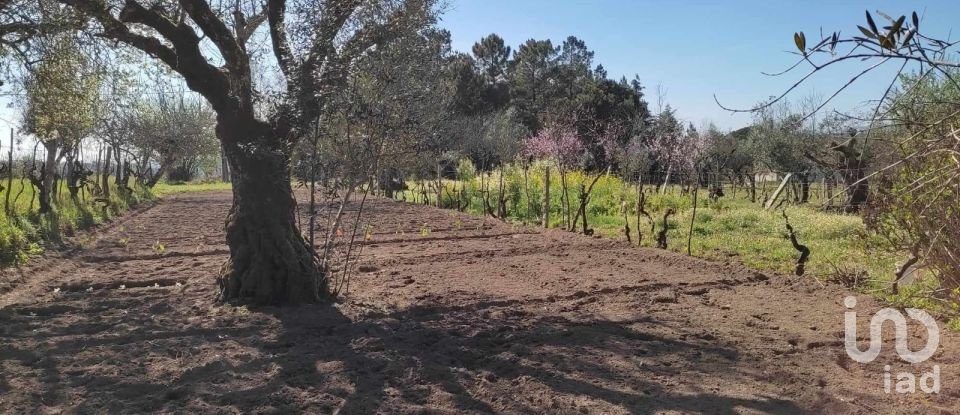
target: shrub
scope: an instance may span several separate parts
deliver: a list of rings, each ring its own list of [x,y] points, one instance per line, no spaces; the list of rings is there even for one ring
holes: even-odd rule
[[[469,181],[473,180],[476,176],[477,172],[475,167],[473,163],[470,159],[464,158],[460,159],[457,165],[456,172],[457,179],[463,181]]]

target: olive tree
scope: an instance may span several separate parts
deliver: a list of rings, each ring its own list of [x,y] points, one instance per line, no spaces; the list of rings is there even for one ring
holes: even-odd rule
[[[32,180],[38,188],[40,214],[52,211],[51,195],[55,190],[57,165],[66,158],[67,177],[73,176],[74,162],[82,139],[93,130],[97,114],[99,91],[99,77],[73,38],[62,36],[47,41],[38,64],[28,75],[26,86],[26,98],[23,124],[25,132],[35,135],[47,151],[39,176]]]
[[[193,168],[199,159],[217,154],[219,147],[214,134],[215,121],[213,113],[200,100],[187,98],[169,99],[163,95],[155,99],[140,104],[136,110],[125,115],[129,141],[139,152],[141,182],[148,187],[152,187],[168,172],[175,167]],[[151,167],[156,163],[156,171]]]
[[[793,173],[798,179],[800,187],[797,197],[797,202],[804,203],[809,201],[812,171],[818,166],[808,155],[823,146],[818,143],[818,135],[804,126],[802,113],[792,109],[788,103],[784,102],[757,112],[749,133],[749,140],[759,162],[770,171],[782,174]]]
[[[139,51],[165,65],[191,89],[204,97],[216,115],[216,133],[230,166],[234,200],[226,222],[226,234],[231,256],[219,279],[222,300],[280,304],[315,302],[327,292],[327,281],[313,250],[303,239],[297,225],[289,168],[293,145],[312,130],[332,94],[342,87],[355,62],[371,50],[433,23],[436,11],[432,0],[279,0],[226,2],[206,0],[165,0],[148,2],[135,0],[52,0],[69,8],[83,19],[82,30],[96,38]],[[0,3],[5,11],[29,1],[23,0]],[[267,76],[255,76],[254,67],[273,68]],[[263,47],[251,39],[266,39]]]

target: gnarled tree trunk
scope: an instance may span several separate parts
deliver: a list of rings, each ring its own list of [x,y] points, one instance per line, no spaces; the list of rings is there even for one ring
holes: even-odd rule
[[[269,127],[257,122],[236,123],[224,129],[222,122],[217,126],[229,161],[233,193],[233,204],[226,220],[226,234],[231,256],[223,269],[220,277],[221,299],[230,302],[251,302],[259,304],[291,304],[316,302],[327,293],[326,281],[315,259],[314,253],[299,231],[296,220],[296,203],[293,195],[288,167],[289,156]]]

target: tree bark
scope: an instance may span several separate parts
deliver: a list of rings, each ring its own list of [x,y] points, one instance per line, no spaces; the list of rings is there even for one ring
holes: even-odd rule
[[[840,153],[839,162],[838,164],[846,187],[847,199],[845,206],[845,210],[850,213],[857,212],[866,204],[869,198],[869,185],[867,180],[863,180],[865,176],[865,162],[863,158],[863,154],[855,149],[856,141],[852,138],[845,143],[838,145],[834,145],[831,149]]]
[[[76,161],[76,150],[70,150],[65,158],[66,161],[64,178],[65,178],[67,186],[71,199],[79,206],[78,194],[80,189],[79,183],[80,181],[78,175]]]
[[[52,205],[51,201],[57,166],[57,153],[58,147],[55,141],[50,141],[42,143],[46,149],[46,160],[43,165],[42,180],[42,185],[39,190],[39,213],[49,213],[52,209]]]
[[[283,145],[263,123],[249,122],[231,124],[229,128],[222,128],[226,123],[218,122],[218,131],[229,161],[233,194],[233,204],[226,220],[226,235],[231,255],[220,276],[220,299],[230,302],[250,302],[258,304],[292,304],[317,302],[327,291],[327,282],[315,258],[313,250],[304,239],[297,226],[295,213],[296,207],[288,168],[289,156],[279,147]],[[238,140],[242,134],[249,138]]]
[[[121,149],[119,145],[114,145],[114,157],[116,165],[115,182],[119,193],[122,194],[123,190],[122,183],[124,175],[123,162],[121,153]]]
[[[110,189],[109,176],[111,168],[110,163],[111,165],[112,147],[107,145],[101,176],[101,187],[102,197],[108,201],[110,197]]]
[[[117,184],[118,190],[121,194],[125,196],[129,196],[132,190],[129,185],[130,173],[131,173],[130,162],[129,160],[124,160],[120,169],[121,175],[117,179]]]

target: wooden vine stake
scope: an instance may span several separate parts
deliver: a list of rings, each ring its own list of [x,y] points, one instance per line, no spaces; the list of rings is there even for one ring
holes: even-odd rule
[[[773,204],[778,198],[792,177],[794,173],[788,173],[784,178],[779,186],[769,199],[768,199],[764,208],[769,210]]]
[[[542,226],[545,228],[549,228],[550,204],[550,168],[545,166],[544,175],[544,190],[542,208]]]

